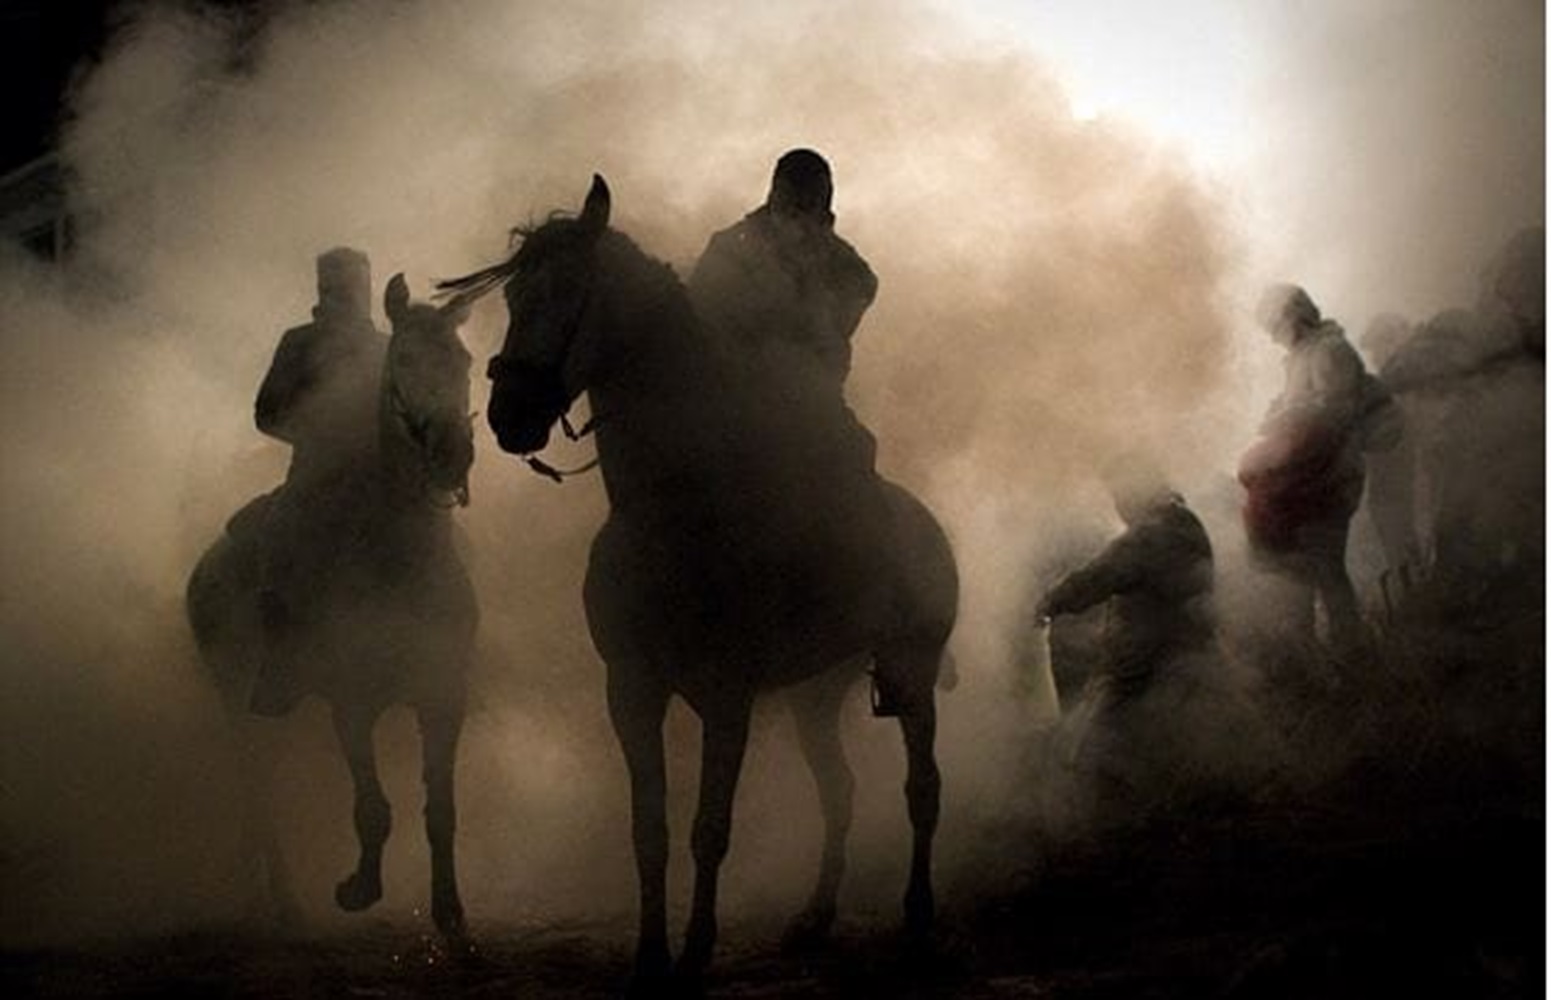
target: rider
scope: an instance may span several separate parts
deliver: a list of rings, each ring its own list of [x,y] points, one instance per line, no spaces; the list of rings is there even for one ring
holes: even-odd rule
[[[266,639],[265,654],[250,704],[255,713],[284,715],[303,695],[294,646],[299,629],[309,624],[325,582],[324,573],[343,548],[360,541],[363,493],[369,490],[377,443],[381,372],[388,340],[371,322],[371,264],[364,253],[344,246],[324,252],[316,260],[318,296],[312,322],[285,331],[257,395],[254,411],[258,430],[293,446],[285,484],[266,498],[262,508],[263,552],[259,601]]]
[[[713,234],[687,284],[696,309],[749,368],[757,415],[776,442],[783,479],[798,494],[791,515],[810,519],[805,529],[823,539],[824,566],[800,569],[811,596],[830,607],[839,594],[867,594],[861,618],[884,614],[888,591],[876,582],[888,579],[887,545],[880,533],[888,518],[875,470],[876,441],[846,404],[843,386],[851,368],[851,340],[877,292],[877,277],[859,253],[834,231],[832,173],[824,157],[809,148],[790,149],[776,162],[766,202],[730,227]],[[895,714],[897,701],[887,678],[879,677],[881,714]]]
[[[755,354],[788,346],[798,348],[831,379],[838,394],[851,367],[851,339],[876,294],[878,281],[867,263],[848,242],[834,232],[833,185],[830,167],[821,155],[809,149],[794,149],[777,160],[767,201],[738,223],[715,234],[693,270],[689,286],[701,316]]]

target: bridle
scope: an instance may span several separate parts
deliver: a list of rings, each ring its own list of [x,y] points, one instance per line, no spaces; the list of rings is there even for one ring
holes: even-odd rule
[[[430,418],[418,416],[409,406],[398,383],[395,367],[390,361],[386,364],[387,401],[393,415],[415,447],[418,460],[418,484],[422,498],[432,507],[444,510],[469,506],[470,492],[466,477],[463,483],[448,492],[433,485],[430,464],[429,445],[427,441]],[[470,414],[465,420],[471,423],[477,414]],[[442,500],[445,493],[450,499]]]
[[[597,455],[583,464],[567,469],[558,468],[544,461],[534,454],[522,456],[523,461],[536,473],[552,480],[557,483],[563,483],[565,479],[588,472],[599,466],[600,459]],[[598,418],[592,415],[580,429],[575,429],[571,423],[567,414],[561,414],[560,423],[563,431],[569,440],[578,441],[594,432],[598,424]]]
[[[552,364],[542,367],[511,362],[499,354],[491,358],[487,366],[487,378],[493,381],[515,368],[524,367],[537,371],[556,373],[556,379],[563,387],[565,371],[575,350],[582,321],[592,305],[593,277],[589,270],[577,310],[565,338],[566,348]],[[561,485],[566,479],[584,474],[598,467],[600,462],[599,455],[579,465],[569,468],[560,468],[545,461],[535,452],[517,456],[535,473]],[[595,432],[600,422],[598,415],[591,415],[578,430],[569,419],[569,402],[560,413],[558,420],[565,436],[573,442],[579,441]]]

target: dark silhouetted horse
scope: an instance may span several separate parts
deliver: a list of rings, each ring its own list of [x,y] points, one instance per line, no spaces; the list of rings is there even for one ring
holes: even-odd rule
[[[607,707],[627,763],[632,791],[634,845],[641,889],[637,982],[649,982],[670,970],[664,885],[668,856],[663,725],[670,696],[682,696],[703,722],[701,787],[692,837],[696,884],[679,972],[693,978],[707,965],[715,942],[717,876],[728,846],[733,803],[756,693],[789,684],[802,749],[816,779],[827,831],[817,886],[790,933],[823,934],[832,923],[850,822],[853,779],[840,745],[841,700],[870,661],[895,680],[908,763],[906,794],[915,839],[904,908],[909,928],[926,930],[935,915],[930,869],[941,782],[934,754],[936,680],[957,611],[958,575],[947,538],[929,512],[908,491],[879,481],[886,565],[898,568],[887,578],[838,586],[823,574],[831,543],[819,516],[802,532],[787,531],[793,508],[814,497],[793,488],[798,469],[778,456],[803,451],[760,436],[771,422],[748,401],[773,395],[748,383],[748,367],[699,323],[678,277],[607,224],[611,198],[597,177],[579,218],[555,218],[527,233],[509,261],[441,286],[466,297],[504,285],[511,322],[502,351],[492,362],[489,420],[504,450],[532,458],[579,393],[587,392],[596,417],[596,444],[611,511],[592,547],[583,596],[592,638],[607,667]]]
[[[354,786],[354,823],[361,851],[356,870],[336,888],[336,900],[344,910],[363,910],[381,898],[381,851],[390,831],[390,808],[377,775],[372,733],[377,719],[390,706],[407,703],[417,714],[423,743],[426,829],[431,848],[433,919],[447,936],[460,936],[465,925],[454,865],[454,775],[456,750],[465,711],[466,676],[478,620],[476,595],[454,546],[451,506],[467,502],[467,474],[474,456],[468,411],[470,356],[456,334],[467,307],[411,303],[401,274],[390,281],[384,298],[391,327],[380,386],[376,453],[369,458],[356,529],[318,562],[318,573],[297,586],[309,604],[306,627],[297,638],[299,681],[327,701]],[[204,664],[248,740],[245,765],[256,786],[268,761],[251,759],[253,731],[263,724],[247,717],[248,699],[268,646],[258,601],[267,546],[287,542],[265,535],[266,518],[251,505],[199,560],[185,592],[188,616]],[[252,805],[245,834],[267,868],[272,891],[288,892],[266,806]],[[248,788],[253,803],[267,796],[267,787]]]

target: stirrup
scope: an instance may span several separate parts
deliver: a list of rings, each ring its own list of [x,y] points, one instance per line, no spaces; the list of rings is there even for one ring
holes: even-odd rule
[[[868,674],[870,681],[870,701],[872,716],[879,718],[889,718],[898,717],[901,713],[901,707],[897,695],[887,690],[885,685],[880,684],[877,668],[868,669]]]

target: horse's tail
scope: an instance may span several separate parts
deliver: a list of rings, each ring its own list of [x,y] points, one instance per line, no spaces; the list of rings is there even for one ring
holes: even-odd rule
[[[897,484],[884,480],[884,489],[894,512],[896,554],[892,560],[899,574],[898,605],[904,613],[905,641],[922,651],[931,650],[935,656],[936,686],[945,691],[952,691],[959,682],[958,665],[947,644],[957,620],[960,594],[959,574],[951,543],[937,519],[920,499]]]

